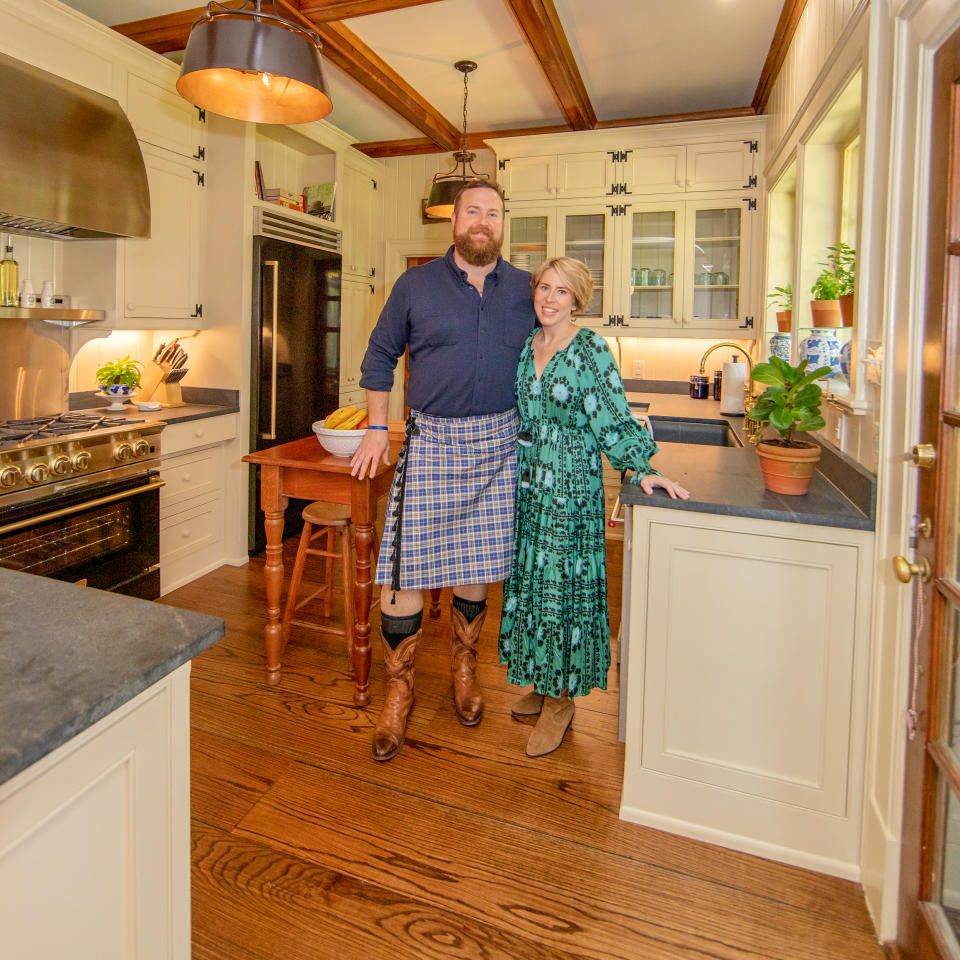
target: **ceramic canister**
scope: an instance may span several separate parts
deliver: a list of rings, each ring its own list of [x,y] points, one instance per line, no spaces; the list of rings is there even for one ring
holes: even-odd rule
[[[768,342],[769,354],[777,357],[787,362],[790,362],[791,346],[791,334],[787,333],[777,332],[772,335]]]
[[[842,346],[839,358],[840,368],[843,375],[845,377],[849,380],[850,374],[851,348],[851,342],[849,341]]]
[[[833,370],[822,379],[827,379],[841,372],[840,361],[841,345],[833,328],[819,328],[800,343],[799,348],[800,359],[808,359],[808,371],[824,366],[829,366]]]

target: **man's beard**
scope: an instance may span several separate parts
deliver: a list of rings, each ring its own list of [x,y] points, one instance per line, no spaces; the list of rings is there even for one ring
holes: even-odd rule
[[[454,245],[457,252],[468,264],[475,266],[487,266],[496,260],[501,250],[503,238],[501,233],[499,237],[495,237],[488,227],[473,226],[470,230],[454,233]]]

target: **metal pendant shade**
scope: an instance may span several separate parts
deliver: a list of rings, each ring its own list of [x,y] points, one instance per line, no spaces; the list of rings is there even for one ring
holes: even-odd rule
[[[472,181],[489,179],[486,173],[477,173],[471,165],[476,155],[466,150],[467,138],[467,85],[469,76],[477,67],[476,62],[465,60],[455,62],[454,67],[464,75],[463,125],[461,149],[453,155],[455,166],[453,170],[445,174],[438,174],[434,177],[428,199],[424,207],[424,213],[431,218],[440,219],[449,219],[453,214],[455,198],[464,185]]]
[[[322,75],[319,36],[279,16],[260,12],[259,0],[252,9],[230,9],[213,2],[193,24],[176,86],[179,93],[191,103],[220,115],[246,121],[273,124],[299,124],[319,119],[331,113],[332,106]]]

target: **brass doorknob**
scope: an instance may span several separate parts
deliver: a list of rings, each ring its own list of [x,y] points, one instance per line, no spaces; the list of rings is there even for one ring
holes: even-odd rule
[[[921,556],[917,562],[911,564],[903,555],[898,555],[893,558],[893,564],[896,577],[901,583],[908,584],[914,576],[918,576],[923,583],[929,582],[931,578],[931,570],[929,562],[926,557]]]
[[[936,461],[936,449],[933,444],[924,443],[915,445],[912,450],[911,458],[913,463],[917,466],[923,469],[932,467]]]

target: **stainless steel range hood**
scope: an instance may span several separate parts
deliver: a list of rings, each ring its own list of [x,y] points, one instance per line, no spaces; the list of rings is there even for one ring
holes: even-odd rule
[[[145,168],[137,140],[128,119],[115,100],[4,55],[0,57],[0,227],[65,238],[149,237],[150,231],[150,198]]]

